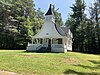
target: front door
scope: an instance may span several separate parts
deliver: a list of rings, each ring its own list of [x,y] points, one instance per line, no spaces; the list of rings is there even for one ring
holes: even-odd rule
[[[48,47],[51,48],[51,39],[48,39]]]
[[[51,39],[48,39],[48,45],[47,49],[50,53],[51,49]]]

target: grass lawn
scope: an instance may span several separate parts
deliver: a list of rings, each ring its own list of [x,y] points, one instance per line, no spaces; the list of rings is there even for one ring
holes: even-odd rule
[[[40,75],[100,75],[100,55],[87,54],[71,52],[65,53],[38,53],[26,52],[23,50],[18,51],[16,50],[0,50],[0,70],[9,71],[9,72],[13,72],[24,75],[33,75],[31,74]]]

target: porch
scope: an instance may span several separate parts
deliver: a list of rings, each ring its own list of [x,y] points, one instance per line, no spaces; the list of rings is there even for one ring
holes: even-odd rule
[[[45,49],[45,51],[48,50],[46,51],[55,52],[64,52],[64,42],[63,44],[64,40],[63,38],[33,38],[32,43],[30,44],[28,44],[27,51],[31,51],[29,50],[33,51],[36,50],[34,51],[39,51],[40,50],[41,51]]]

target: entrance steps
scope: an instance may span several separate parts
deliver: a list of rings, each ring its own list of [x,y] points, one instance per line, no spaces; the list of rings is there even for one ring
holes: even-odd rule
[[[41,52],[42,53],[47,52],[51,52],[51,48],[49,47],[42,47],[36,52]]]

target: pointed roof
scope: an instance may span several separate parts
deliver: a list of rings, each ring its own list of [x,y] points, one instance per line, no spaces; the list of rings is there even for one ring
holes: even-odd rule
[[[55,23],[55,27],[58,33],[62,36],[66,36],[65,32],[56,24]]]
[[[53,15],[52,8],[52,4],[50,4],[50,6],[46,14],[44,15]]]
[[[58,33],[62,36],[68,36],[68,33],[69,27],[65,26],[63,27],[59,27],[55,22],[54,25]]]

